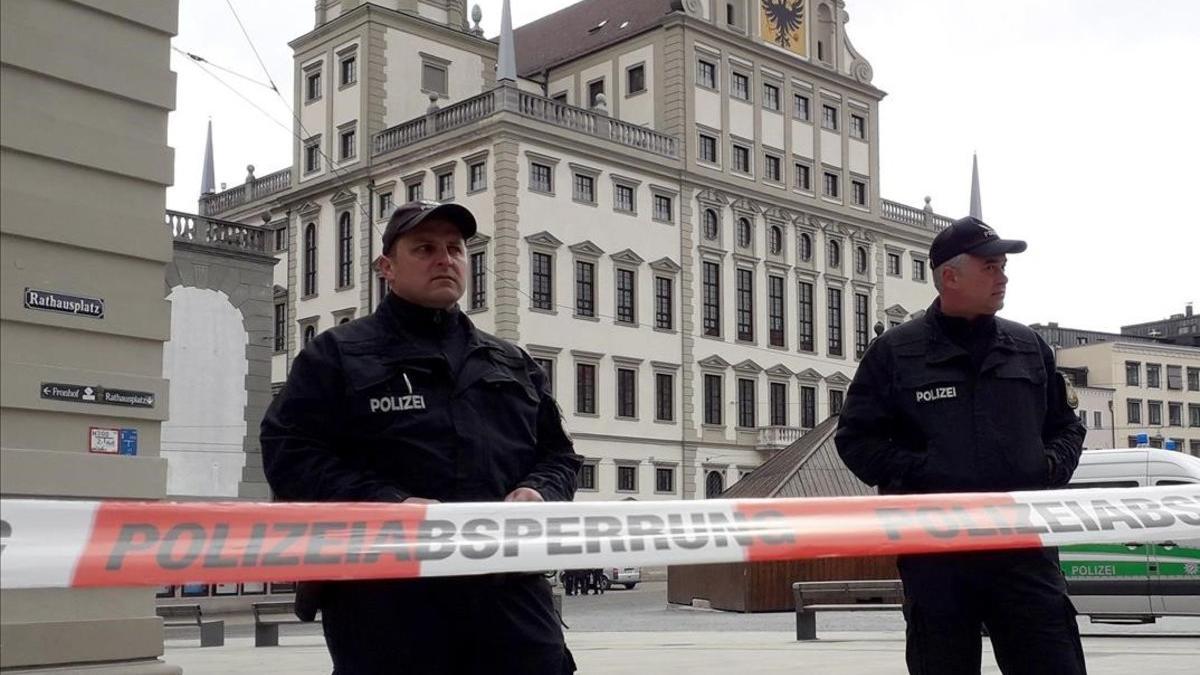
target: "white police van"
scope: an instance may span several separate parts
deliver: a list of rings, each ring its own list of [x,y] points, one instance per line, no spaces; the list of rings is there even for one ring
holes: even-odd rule
[[[1090,616],[1093,622],[1153,622],[1159,616],[1186,615],[1200,616],[1200,539],[1141,543],[1063,546],[1060,550],[1061,564],[1072,600],[1080,614]],[[1179,452],[1150,448],[1085,451],[1070,484],[1071,488],[1115,488],[1157,486],[1200,483],[1200,459]]]

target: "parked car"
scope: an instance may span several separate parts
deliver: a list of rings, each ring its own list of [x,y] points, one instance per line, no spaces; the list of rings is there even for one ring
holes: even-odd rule
[[[641,572],[640,568],[634,567],[626,567],[622,568],[603,568],[604,577],[609,587],[616,585],[622,585],[627,589],[633,589],[641,580]]]
[[[1160,616],[1183,615],[1200,616],[1200,539],[1121,544],[1076,545],[1060,547],[1061,568],[1067,579],[1070,596],[1080,614],[1089,615],[1093,622],[1150,623]],[[1200,459],[1180,452],[1151,448],[1084,451],[1069,488],[1113,488],[1158,486],[1200,483]]]

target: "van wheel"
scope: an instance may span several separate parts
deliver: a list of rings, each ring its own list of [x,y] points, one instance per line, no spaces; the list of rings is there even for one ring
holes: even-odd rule
[[[634,589],[637,584],[635,583],[625,583],[623,584],[625,588],[625,589],[630,590]]]

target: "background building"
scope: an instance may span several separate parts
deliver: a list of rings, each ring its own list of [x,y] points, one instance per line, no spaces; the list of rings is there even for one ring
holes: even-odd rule
[[[1190,302],[1186,305],[1184,313],[1176,314],[1162,320],[1124,326],[1120,327],[1122,334],[1151,337],[1161,341],[1184,345],[1200,347],[1200,318],[1193,314],[1193,306]]]
[[[934,295],[925,258],[931,239],[949,219],[878,197],[878,115],[883,92],[871,85],[872,69],[846,38],[844,14],[833,1],[806,3],[797,28],[776,25],[754,2],[584,1],[542,18],[493,43],[468,24],[465,1],[367,3],[318,3],[315,30],[294,40],[297,124],[293,166],[200,199],[201,214],[272,228],[277,257],[273,383],[283,382],[290,360],[316,333],[370,312],[385,292],[370,267],[386,217],[394,206],[417,197],[460,202],[477,214],[481,231],[470,243],[470,285],[462,305],[479,327],[523,345],[547,371],[585,464],[579,498],[671,499],[717,494],[839,408],[859,358],[874,334],[925,308]]]

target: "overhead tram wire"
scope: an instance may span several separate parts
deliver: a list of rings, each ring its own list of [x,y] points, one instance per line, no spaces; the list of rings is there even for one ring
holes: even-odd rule
[[[234,7],[231,0],[225,0],[232,13],[243,34],[247,40],[252,50],[270,83],[270,88],[278,93],[278,89],[274,82],[259,53]]]
[[[196,62],[203,63],[252,83],[268,89],[274,89],[273,84],[265,83],[233,70],[219,65],[197,54],[183,50],[172,45],[172,50],[187,57]]]

